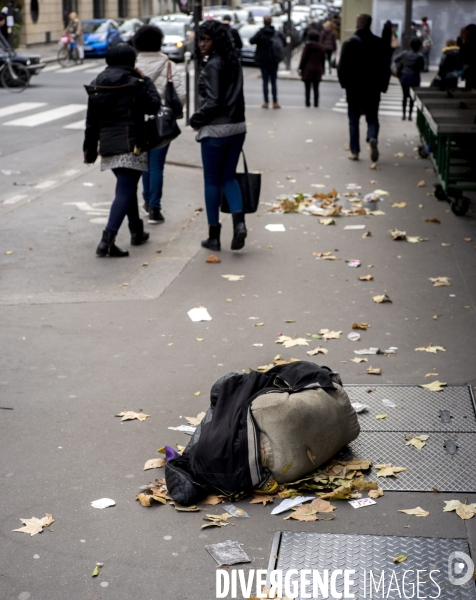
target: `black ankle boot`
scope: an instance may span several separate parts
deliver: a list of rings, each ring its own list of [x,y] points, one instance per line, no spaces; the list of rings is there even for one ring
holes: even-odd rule
[[[129,251],[123,251],[115,245],[116,234],[110,233],[103,231],[101,242],[99,244],[96,251],[96,255],[102,257],[108,256],[113,257],[124,257],[129,256]]]
[[[142,244],[146,242],[149,238],[149,233],[144,231],[144,227],[143,220],[139,219],[138,221],[133,224],[129,223],[129,229],[131,233],[131,245],[137,246]]]
[[[221,224],[217,225],[209,225],[209,235],[208,239],[201,242],[201,246],[208,249],[216,251],[221,251],[220,236],[221,228]]]
[[[247,230],[245,224],[244,216],[244,212],[239,212],[232,214],[233,224],[233,238],[231,244],[231,250],[239,250],[243,248],[245,244],[245,239],[247,236]]]

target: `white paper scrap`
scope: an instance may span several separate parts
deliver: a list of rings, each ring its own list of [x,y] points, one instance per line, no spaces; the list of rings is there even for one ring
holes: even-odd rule
[[[272,515],[280,514],[287,511],[296,506],[301,506],[304,502],[311,501],[317,498],[314,496],[299,496],[295,498],[289,498],[285,499],[276,507],[271,511]]]
[[[349,505],[350,504],[355,508],[359,508],[372,505],[377,503],[373,499],[366,497],[368,498],[365,498],[354,500],[349,501]]]
[[[189,311],[187,313],[190,318],[193,322],[206,321],[211,321],[212,319],[207,310],[205,307],[197,307],[199,308],[194,308]]]
[[[386,399],[382,399],[382,403],[387,407],[389,407],[394,408],[398,406],[392,400]]]
[[[196,427],[191,426],[187,425],[181,425],[177,427],[168,427],[169,430],[173,430],[178,431],[185,433],[189,435],[194,435],[192,434],[196,432]]]
[[[102,509],[113,506],[116,504],[114,500],[107,498],[102,498],[91,502],[91,506],[97,508]]]
[[[365,229],[366,225],[362,224],[358,224],[360,225],[348,225],[344,227],[344,230],[358,230]]]
[[[375,355],[380,353],[380,352],[379,348],[367,348],[369,349],[355,350],[354,349],[354,353],[358,355]]]
[[[286,230],[285,229],[284,225],[280,224],[269,224],[265,226],[265,229],[272,232],[283,232]]]
[[[356,413],[360,413],[369,408],[368,406],[362,403],[356,402],[355,403],[351,403],[351,404],[354,409]]]

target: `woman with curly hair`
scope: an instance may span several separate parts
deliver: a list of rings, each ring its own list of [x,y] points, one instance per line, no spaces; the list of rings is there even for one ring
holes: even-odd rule
[[[198,83],[199,99],[199,108],[190,119],[191,126],[198,131],[196,138],[201,144],[201,148],[204,176],[205,200],[209,230],[208,239],[202,241],[202,246],[216,251],[221,249],[220,240],[221,225],[219,221],[220,195],[223,190],[232,214],[233,228],[232,250],[243,249],[247,232],[244,219],[242,194],[236,178],[236,168],[245,138],[246,130],[242,70],[230,36],[224,26],[219,21],[211,20],[203,23],[200,27],[196,39],[197,51],[201,54],[203,61]]]

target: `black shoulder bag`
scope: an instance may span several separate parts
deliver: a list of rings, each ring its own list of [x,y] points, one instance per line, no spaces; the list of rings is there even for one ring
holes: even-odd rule
[[[145,127],[147,147],[149,150],[159,148],[166,146],[180,135],[181,131],[177,123],[177,117],[182,115],[182,107],[173,85],[171,70],[171,64],[168,60],[167,69],[167,81],[164,102],[156,115],[150,116],[145,120]],[[180,108],[180,115],[176,114]]]
[[[261,184],[261,173],[249,173],[245,156],[242,150],[244,168],[244,173],[236,173],[236,178],[241,190],[243,202],[243,212],[247,214],[253,213],[257,211],[259,203]],[[231,212],[226,198],[222,190],[221,197],[221,211],[224,213],[229,213]]]

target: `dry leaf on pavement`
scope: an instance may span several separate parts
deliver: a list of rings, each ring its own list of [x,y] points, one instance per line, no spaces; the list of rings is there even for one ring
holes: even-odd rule
[[[331,492],[324,494],[322,494],[321,499],[338,500],[348,500],[356,497],[356,494],[353,494],[351,485],[343,485],[338,487]]]
[[[154,501],[164,505],[166,504],[167,493],[167,489],[161,486],[154,486],[136,496],[136,500],[138,500],[142,506],[146,507],[150,507]]]
[[[46,512],[46,516],[41,519],[33,517],[30,519],[20,519],[24,526],[21,528],[13,530],[11,531],[18,532],[27,533],[33,536],[43,531],[43,527],[49,527],[54,521],[51,514],[47,513]]]
[[[461,503],[461,501],[457,500],[452,500],[450,501],[444,501],[446,505],[442,512],[449,512],[455,510],[457,515],[462,519],[465,520],[471,519],[476,513],[476,503],[470,504],[469,505]]]
[[[276,496],[265,494],[261,494],[254,492],[253,493],[253,498],[250,502],[250,504],[261,504],[265,507],[267,503],[273,503],[274,501],[274,497]]]
[[[221,261],[216,255],[212,254],[207,258],[205,262],[208,263],[220,263]]]
[[[355,357],[351,359],[350,360],[350,361],[358,364],[362,362],[368,362],[368,360],[367,358],[363,358]]]
[[[400,512],[410,515],[413,515],[417,517],[425,517],[429,516],[430,513],[419,506],[413,509],[402,509],[397,511]]]
[[[395,229],[389,231],[394,241],[402,240],[406,240],[406,232]]]
[[[288,336],[279,336],[275,343],[277,343],[284,344],[282,345],[286,348],[290,348],[296,346],[309,346],[309,342],[306,339],[302,338],[295,338],[295,339]]]
[[[226,279],[230,281],[241,281],[246,276],[242,275],[238,275],[226,274],[225,275],[221,275],[221,277]]]
[[[425,376],[425,378],[429,377],[438,376],[438,373],[427,373]]]
[[[388,413],[384,413],[376,415],[375,419],[378,420],[382,420],[388,417]]]
[[[216,505],[220,503],[225,502],[225,499],[220,496],[213,494],[209,494],[205,499],[200,502],[201,504],[212,505]]]
[[[450,279],[452,278],[446,277],[436,277],[432,278],[428,279],[433,282],[433,287],[438,287],[451,286]]]
[[[369,275],[359,276],[359,280],[364,281],[371,281],[375,278],[372,275],[368,274]]]
[[[419,450],[420,450],[426,445],[426,441],[428,440],[430,436],[425,434],[426,435],[415,436],[409,435],[405,435],[405,438],[407,441],[405,445],[408,446],[413,446]]]
[[[426,241],[428,241],[428,238],[424,238],[419,236],[407,236],[406,238],[407,242],[412,243],[418,243]]]
[[[309,503],[306,503],[301,506],[293,507],[293,513],[284,518],[284,520],[293,519],[306,522],[314,521],[318,520],[317,513],[328,513],[332,514],[336,507],[332,505],[327,501],[319,498]]]
[[[206,412],[201,412],[195,417],[190,417],[184,416],[187,421],[189,425],[196,427],[199,425],[205,416]]]
[[[354,323],[356,322],[352,323],[352,329],[357,329],[366,330],[371,327],[370,324],[366,323]]]
[[[331,225],[335,224],[335,223],[334,219],[330,218],[319,218],[319,223],[323,225]]]
[[[462,239],[466,242],[471,242],[472,240],[472,238],[464,238]]]
[[[388,463],[389,464],[375,465],[375,469],[381,469],[377,473],[377,477],[387,477],[394,476],[398,473],[409,469],[402,467],[395,467]]]
[[[427,218],[425,222],[429,223],[440,224],[441,222],[438,218],[434,217],[429,219],[428,220]]]
[[[121,417],[121,421],[131,420],[136,419],[141,421],[145,421],[146,418],[150,416],[150,415],[143,413],[139,413],[132,411],[124,411],[114,416]]]
[[[444,386],[446,386],[446,383],[440,382],[437,380],[428,384],[422,384],[418,386],[421,387],[433,392],[438,392],[443,390]]]
[[[421,187],[425,186],[425,180],[420,180],[417,185],[417,187]]]
[[[156,458],[158,459],[151,459],[146,462],[144,466],[143,470],[147,470],[155,468],[160,468],[165,466],[167,462],[165,459],[161,458]]]
[[[387,294],[383,294],[381,295],[377,295],[372,298],[373,301],[377,303],[392,302],[392,301]]]
[[[201,529],[211,527],[223,527],[228,525],[228,520],[233,516],[227,513],[224,513],[220,515],[206,515],[205,521],[210,521],[209,523],[202,525]]]
[[[423,351],[436,354],[438,350],[439,351],[446,352],[445,348],[441,346],[434,346],[430,345],[423,347],[416,348],[415,351]]]
[[[384,496],[384,491],[381,489],[375,489],[373,490],[369,490],[368,494],[368,498],[369,497],[373,499]]]
[[[319,332],[320,335],[322,335],[322,339],[326,341],[330,339],[339,339],[341,335],[342,331],[331,331],[328,329],[321,329]]]
[[[338,260],[338,258],[329,251],[325,252],[313,252],[312,255],[322,259],[325,260]]]
[[[394,202],[396,203],[392,203],[391,206],[397,208],[404,208],[408,205],[407,204],[406,202],[399,202],[401,203]]]
[[[318,354],[320,353],[324,354],[328,354],[328,349],[320,347],[318,347],[313,350],[308,351],[306,352],[309,356],[313,356]]]
[[[374,368],[371,366],[369,366],[366,371],[367,374],[381,375],[381,368]]]
[[[408,556],[403,554],[398,556],[393,559],[393,562],[397,563],[401,563],[407,560]]]

